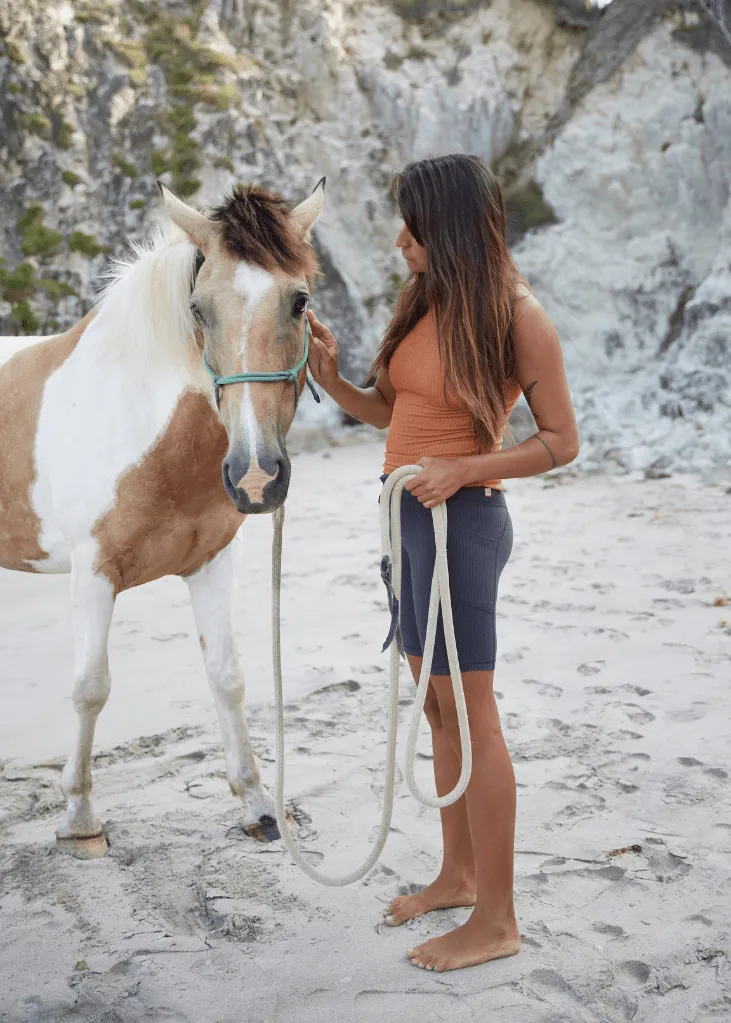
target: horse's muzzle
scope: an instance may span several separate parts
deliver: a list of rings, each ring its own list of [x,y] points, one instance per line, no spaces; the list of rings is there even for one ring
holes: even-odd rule
[[[223,484],[229,497],[237,510],[244,514],[264,514],[273,512],[285,501],[288,491],[291,472],[291,463],[285,451],[279,451],[273,456],[260,456],[252,466],[251,459],[245,467],[240,460],[228,454],[222,465]]]

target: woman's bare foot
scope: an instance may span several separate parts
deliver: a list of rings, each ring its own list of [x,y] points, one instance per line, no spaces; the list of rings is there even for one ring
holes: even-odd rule
[[[465,924],[440,937],[434,938],[410,950],[407,954],[413,965],[437,972],[478,965],[494,959],[515,955],[520,951],[520,936],[517,925],[513,922],[510,926],[499,928],[483,918],[476,920],[474,914]]]
[[[385,922],[390,926],[396,926],[434,910],[456,907],[470,907],[475,905],[476,897],[476,882],[455,882],[439,877],[421,892],[415,894],[395,897],[384,911]]]

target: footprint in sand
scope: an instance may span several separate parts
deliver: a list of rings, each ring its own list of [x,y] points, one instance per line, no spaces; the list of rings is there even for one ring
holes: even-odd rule
[[[613,938],[618,938],[624,936],[626,932],[619,926],[599,921],[592,924],[592,928],[598,933],[607,935]]]
[[[627,982],[642,986],[646,983],[649,978],[651,971],[651,967],[647,964],[641,961],[633,960],[628,960],[619,964],[618,973],[621,978]]]
[[[605,666],[605,660],[597,660],[595,661],[584,662],[578,666],[576,670],[583,675],[594,675],[599,673]]]
[[[521,680],[523,684],[525,684],[537,687],[539,695],[552,698],[557,698],[561,696],[563,692],[563,688],[548,683],[544,683],[538,680],[529,678],[525,678]]]
[[[656,719],[654,715],[635,704],[614,701],[606,705],[611,708],[615,707],[619,709],[632,721],[637,724],[648,724]]]
[[[717,780],[721,781],[726,780],[728,776],[728,772],[721,768],[709,768],[701,761],[694,757],[676,757],[678,763],[685,767],[691,768],[696,767],[701,767],[705,769],[703,773]]]

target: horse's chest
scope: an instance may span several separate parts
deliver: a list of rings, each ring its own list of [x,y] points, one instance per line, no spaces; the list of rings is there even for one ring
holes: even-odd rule
[[[118,481],[114,506],[95,526],[93,531],[99,547],[98,570],[107,576],[118,591],[170,574],[187,575],[198,569],[230,542],[244,518],[228,499],[221,478],[221,465],[227,449],[226,433],[204,396],[193,391],[182,396],[163,436],[147,453],[139,464],[126,472]]]

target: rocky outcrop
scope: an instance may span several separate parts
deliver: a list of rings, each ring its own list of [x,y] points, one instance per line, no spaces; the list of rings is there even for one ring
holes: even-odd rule
[[[0,178],[3,200],[0,212],[0,333],[55,331],[82,316],[107,257],[145,229],[158,212],[157,176],[199,205],[212,203],[235,182],[257,180],[299,199],[326,173],[329,205],[315,237],[325,272],[316,307],[341,339],[345,371],[362,380],[405,271],[392,244],[399,222],[389,190],[392,173],[410,159],[453,150],[474,151],[491,161],[504,183],[515,258],[559,327],[582,434],[581,467],[598,468],[695,469],[716,477],[729,473],[731,422],[726,371],[728,356],[731,51],[719,30],[693,0],[616,0],[602,11],[575,0],[381,0],[160,0],[12,0],[0,10]],[[338,416],[303,403],[304,416]]]

